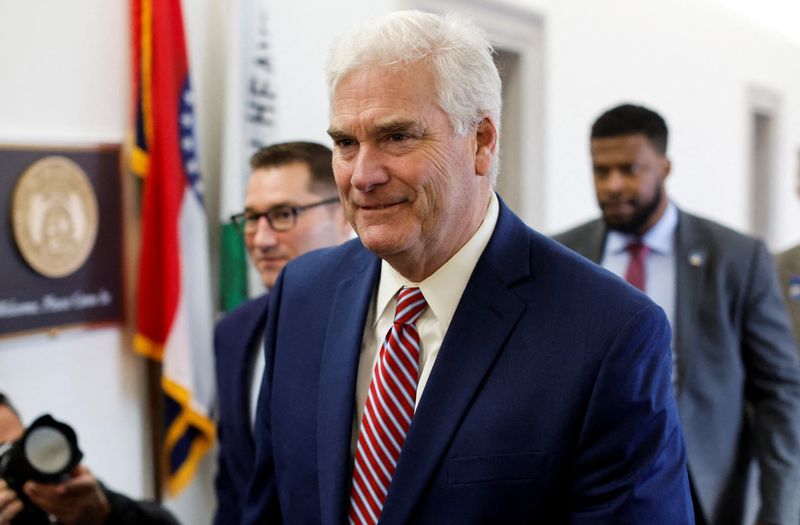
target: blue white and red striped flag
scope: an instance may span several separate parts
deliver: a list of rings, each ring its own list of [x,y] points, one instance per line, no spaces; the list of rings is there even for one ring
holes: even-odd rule
[[[213,326],[207,224],[194,128],[195,121],[180,0],[131,0],[133,33],[134,125],[130,157],[132,170],[144,178],[141,223],[141,245],[137,291],[135,349],[140,353],[162,363],[162,387],[165,398],[164,438],[168,494],[177,495],[191,480],[198,464],[215,439],[215,428],[210,412],[214,396],[212,334]]]

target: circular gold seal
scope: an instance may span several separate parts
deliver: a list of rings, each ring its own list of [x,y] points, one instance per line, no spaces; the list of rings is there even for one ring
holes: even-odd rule
[[[36,272],[51,278],[65,277],[80,268],[89,256],[95,244],[98,227],[98,207],[96,195],[89,179],[81,167],[68,158],[60,156],[50,156],[41,159],[29,166],[16,183],[12,204],[12,217],[15,240],[24,259]]]

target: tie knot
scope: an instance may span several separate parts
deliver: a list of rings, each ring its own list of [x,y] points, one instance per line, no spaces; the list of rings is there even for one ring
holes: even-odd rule
[[[650,248],[639,239],[633,241],[627,245],[626,249],[633,258],[640,258],[644,257],[649,254]]]
[[[422,313],[426,307],[427,303],[419,288],[402,288],[399,293],[394,321],[394,323],[407,324],[414,323]]]

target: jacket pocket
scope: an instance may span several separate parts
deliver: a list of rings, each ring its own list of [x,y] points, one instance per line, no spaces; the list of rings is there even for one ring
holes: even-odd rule
[[[449,458],[447,468],[447,474],[448,484],[459,484],[531,480],[543,477],[546,471],[547,461],[547,455],[538,453],[518,453],[512,454],[475,456]]]

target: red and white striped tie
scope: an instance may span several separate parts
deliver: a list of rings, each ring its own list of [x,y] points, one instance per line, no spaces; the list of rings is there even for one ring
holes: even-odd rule
[[[351,524],[373,525],[378,522],[414,412],[419,366],[420,339],[415,323],[426,307],[427,303],[419,288],[402,288],[399,294],[394,321],[381,347],[379,357],[374,369],[362,418],[355,456],[355,464],[350,502],[349,519]]]

